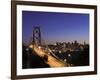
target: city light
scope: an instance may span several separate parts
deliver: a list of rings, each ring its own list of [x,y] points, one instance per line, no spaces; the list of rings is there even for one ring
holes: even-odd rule
[[[72,54],[68,54],[69,58],[71,55]]]
[[[59,53],[62,53],[60,50]]]
[[[26,51],[29,51],[29,48],[26,48]]]
[[[33,48],[33,47],[32,43],[29,47],[29,48]]]

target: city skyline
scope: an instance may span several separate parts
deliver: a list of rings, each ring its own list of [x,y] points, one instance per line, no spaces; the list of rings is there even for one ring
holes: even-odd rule
[[[22,11],[22,22],[23,30],[22,32],[23,42],[29,41],[32,36],[33,29],[35,26],[39,26],[41,31],[41,35],[42,39],[46,41],[46,43],[52,43],[52,44],[56,42],[72,42],[76,40],[81,43],[85,41],[87,43],[89,43],[89,14],[85,14],[73,13],[64,13],[48,12],[44,12],[28,11]]]

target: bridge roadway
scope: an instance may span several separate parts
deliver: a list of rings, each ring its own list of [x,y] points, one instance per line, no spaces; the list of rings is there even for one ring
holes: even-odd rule
[[[55,67],[65,67],[70,65],[61,60],[56,58],[50,54],[49,54],[46,52],[40,47],[38,47],[34,45],[32,48],[36,53],[37,55],[43,58],[45,55],[49,57],[48,58],[47,61],[45,61],[49,66],[54,68]]]

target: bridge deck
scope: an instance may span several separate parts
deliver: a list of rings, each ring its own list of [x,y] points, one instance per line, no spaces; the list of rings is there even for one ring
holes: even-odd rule
[[[42,48],[39,48],[35,46],[32,48],[36,53],[37,55],[43,58],[45,56],[47,56],[47,61],[44,61],[51,67],[65,67],[69,65],[69,64],[66,63],[54,57],[50,54],[46,53]]]

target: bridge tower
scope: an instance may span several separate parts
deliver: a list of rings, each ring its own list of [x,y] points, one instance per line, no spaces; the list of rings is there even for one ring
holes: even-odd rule
[[[41,34],[40,27],[36,26],[35,28],[34,26],[33,33],[33,43],[36,45],[41,45]]]

